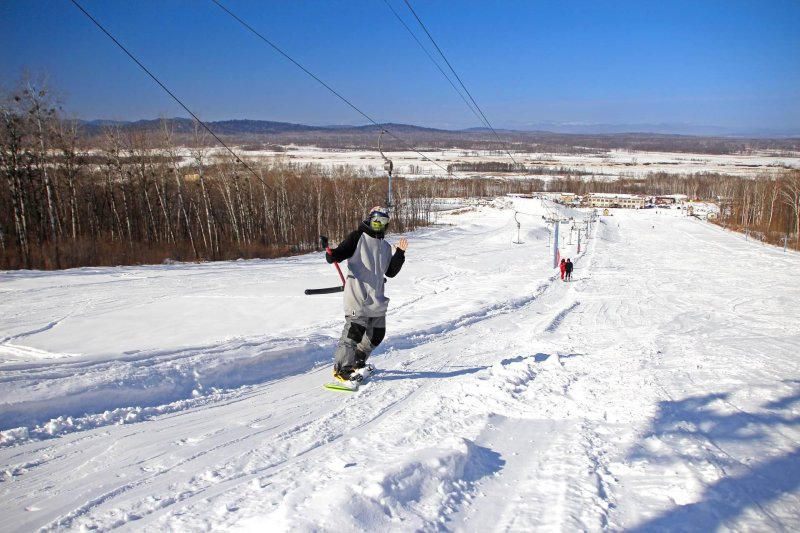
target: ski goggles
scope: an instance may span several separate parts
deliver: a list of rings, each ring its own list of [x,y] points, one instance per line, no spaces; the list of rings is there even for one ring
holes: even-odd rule
[[[387,226],[389,222],[389,218],[388,214],[380,212],[373,212],[370,216],[370,223],[377,223],[383,226]]]

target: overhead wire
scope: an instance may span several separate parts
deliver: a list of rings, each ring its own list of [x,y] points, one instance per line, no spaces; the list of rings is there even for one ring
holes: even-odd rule
[[[132,60],[149,76],[168,94],[188,113],[234,157],[236,162],[240,163],[248,170],[267,188],[274,189],[265,183],[259,174],[245,162],[203,121],[193,112],[143,64],[95,18],[75,0],[69,0],[104,33]]]
[[[384,2],[400,23],[416,42],[426,55],[470,109],[479,121],[485,125],[488,125],[483,117],[478,113],[470,102],[458,88],[441,66],[432,55],[402,18],[392,6],[388,0],[384,0]]]
[[[391,137],[405,145],[410,147],[410,144],[394,134],[383,125],[380,124],[360,109],[354,104],[294,59],[287,53],[271,41],[264,36],[249,24],[226,7],[219,0],[210,0],[217,6],[251,32],[324,87],[375,126],[382,129]],[[410,149],[448,174],[452,173],[421,152],[411,147]]]
[[[472,104],[467,100],[440,66],[438,62],[431,56],[427,49],[419,40],[414,33],[391,5],[388,0],[383,0],[391,11],[439,70],[480,121],[491,130],[497,140],[504,148],[507,154],[516,165],[517,162],[497,133],[464,84],[447,58],[413,8],[408,0],[404,0],[404,2],[437,50],[457,80],[471,100]],[[548,219],[555,219],[558,213],[546,205],[544,198],[539,198],[548,215]],[[514,215],[516,221],[516,213],[532,216],[538,216],[531,213],[522,212],[517,210]],[[475,108],[480,113],[479,117],[475,110]],[[517,223],[519,227],[519,221]]]
[[[542,215],[538,214],[530,213],[516,209],[515,208],[515,213],[523,214],[524,215],[536,217],[540,217]]]
[[[245,168],[266,187],[274,191],[261,177],[257,172],[237,155],[224,141],[157,77],[76,0],[70,0],[76,7],[154,81],[221,145],[233,156],[234,160]],[[239,17],[224,6],[217,0],[211,0],[224,11],[323,86],[382,131],[404,144],[409,144],[379,124],[356,106],[270,41]],[[500,142],[499,136],[491,125],[442,52],[409,4],[406,0],[408,6],[458,80],[485,121]],[[413,151],[450,175],[453,174],[421,152],[412,148]],[[433,61],[466,103],[472,109],[468,102],[433,58],[428,54],[429,58]],[[388,6],[413,36],[413,33],[387,2]],[[514,159],[506,147],[506,151],[513,161]],[[420,46],[422,46],[418,39],[414,36]]]
[[[500,138],[495,129],[488,120],[483,112],[449,61],[411,5],[408,0],[404,0],[404,2],[437,50],[474,105],[484,119],[485,123],[490,129],[498,141],[504,148],[508,155],[515,164],[518,164],[508,149],[506,145]]]
[[[135,63],[174,100],[223,147],[234,157],[235,161],[243,166],[268,188],[272,189],[255,170],[237,155],[233,149],[229,146],[175,94],[154,74],[140,61],[94,17],[76,0],[70,0],[85,16],[107,36]],[[318,77],[304,67],[276,45],[270,41],[251,26],[224,6],[217,0],[210,0],[249,30],[310,76],[374,125],[379,128],[391,137],[405,145],[410,147],[410,144],[387,129],[361,110],[351,102]],[[416,153],[449,175],[453,173],[423,153],[411,147],[410,150]]]

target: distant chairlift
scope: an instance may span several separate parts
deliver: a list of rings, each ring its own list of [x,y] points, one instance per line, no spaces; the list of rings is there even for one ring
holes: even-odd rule
[[[382,150],[381,145],[381,139],[383,134],[388,132],[385,130],[381,130],[379,137],[378,149],[381,155],[384,160],[384,170],[388,176],[387,208],[392,207],[392,181],[393,164],[391,160],[385,156]]]

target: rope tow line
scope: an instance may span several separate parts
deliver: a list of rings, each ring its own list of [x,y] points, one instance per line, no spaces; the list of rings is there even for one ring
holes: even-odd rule
[[[271,187],[245,162],[217,135],[171,91],[148,69],[130,52],[103,26],[87,11],[75,0],[69,0],[81,11],[126,54],[133,61],[149,76],[189,114],[221,145],[235,158],[236,162],[242,165],[249,171],[266,187],[274,192],[274,189]]]
[[[274,188],[267,184],[255,170],[237,155],[233,149],[229,146],[175,94],[163,83],[94,17],[76,0],[69,0],[78,9],[119,48],[135,63],[163,90],[195,120],[223,147],[231,154],[236,162],[245,168],[268,189],[274,192]],[[412,151],[442,170],[448,175],[453,175],[447,169],[421,152],[413,148],[404,140],[383,127],[353,104],[271,42],[240,18],[225,7],[217,0],[211,0],[224,11],[272,47],[347,104],[374,125],[381,128],[381,135],[386,134],[405,145]],[[384,160],[384,168],[389,174],[393,166],[391,162],[385,155],[379,145],[379,150]]]
[[[417,43],[422,50],[445,78],[480,122],[485,123],[485,121],[480,116],[473,106],[462,93],[430,53],[405,22],[391,5],[388,0],[384,0],[384,2],[400,23]]]
[[[275,44],[260,33],[245,21],[226,7],[218,0],[210,0],[222,10],[292,63],[324,87],[376,127],[381,128],[381,135],[385,133],[409,148],[411,150],[439,168],[449,175],[452,174],[448,170],[421,152],[415,149],[407,142],[382,126],[325,82],[306,68]],[[385,161],[388,159],[381,153]]]
[[[480,114],[483,118],[484,124],[488,126],[497,140],[504,148],[515,165],[518,164],[507,148],[505,144],[501,139],[484,114],[473,97],[444,54],[411,5],[408,0],[404,0],[404,2],[437,50],[445,62]]]

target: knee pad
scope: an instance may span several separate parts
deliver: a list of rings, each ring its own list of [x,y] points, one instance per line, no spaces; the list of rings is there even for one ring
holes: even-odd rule
[[[385,336],[385,332],[386,332],[385,328],[374,328],[371,336],[370,341],[373,347],[377,347],[381,343]]]
[[[351,323],[348,332],[347,338],[357,343],[361,341],[366,331],[366,327],[355,323]]]

